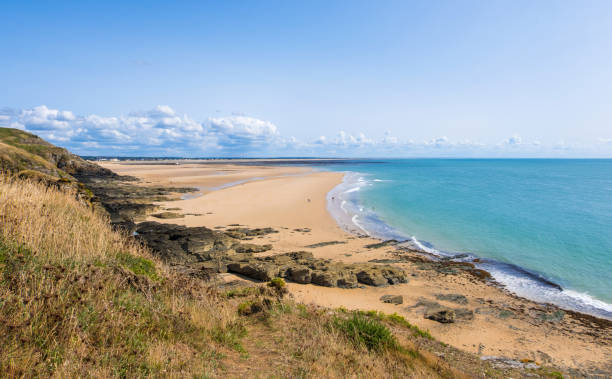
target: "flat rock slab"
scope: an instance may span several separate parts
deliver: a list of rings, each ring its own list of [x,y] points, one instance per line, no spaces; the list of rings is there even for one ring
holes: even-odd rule
[[[444,306],[434,301],[420,297],[415,305],[408,307],[408,309],[418,308],[419,307],[424,309],[423,317],[429,319],[443,323],[453,323],[456,321],[469,321],[474,319],[474,312],[466,308],[459,308],[455,309]]]
[[[390,246],[394,246],[398,244],[400,242],[396,240],[387,240],[382,242],[366,245],[365,248],[372,249],[376,249]]]
[[[455,316],[455,311],[449,308],[441,308],[437,309],[432,309],[425,313],[425,318],[433,320],[442,323],[451,323],[455,322],[456,314]]]
[[[383,302],[386,303],[397,304],[395,305],[403,304],[403,296],[401,295],[384,295],[379,299]]]
[[[278,231],[272,228],[267,227],[265,228],[257,228],[251,229],[244,227],[233,227],[235,228],[230,228],[225,231],[225,234],[229,236],[236,239],[250,239],[253,237],[257,237],[275,233],[278,233]],[[238,225],[237,223],[232,225]]]
[[[159,212],[161,213],[152,214],[151,216],[156,218],[163,219],[170,219],[182,218],[186,217],[182,214],[181,214],[174,212]]]
[[[168,263],[182,265],[213,260],[217,262],[237,253],[248,254],[266,251],[272,249],[271,245],[244,244],[226,233],[203,227],[188,227],[180,225],[151,222],[144,222],[136,225],[136,237],[145,243],[155,254]]]
[[[341,244],[345,244],[348,242],[344,241],[328,241],[324,242],[321,242],[305,246],[305,248],[316,248],[334,245]]]
[[[458,294],[437,294],[435,295],[436,299],[441,300],[453,302],[459,304],[464,305],[468,304],[468,300],[467,299],[464,295]]]

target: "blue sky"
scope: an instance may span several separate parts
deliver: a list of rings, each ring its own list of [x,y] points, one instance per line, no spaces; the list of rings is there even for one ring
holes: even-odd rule
[[[128,2],[110,1],[1,2],[0,7],[0,124],[28,130],[82,154],[212,156],[491,156],[612,157],[612,1],[309,1]]]

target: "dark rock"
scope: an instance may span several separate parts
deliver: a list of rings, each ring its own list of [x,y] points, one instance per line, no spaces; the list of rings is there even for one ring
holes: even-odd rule
[[[238,253],[258,253],[267,251],[272,249],[272,245],[271,244],[261,245],[252,244],[248,243],[249,244],[238,244],[233,246],[233,249]]]
[[[463,305],[468,304],[468,300],[467,299],[464,295],[458,294],[437,294],[435,295],[438,300],[443,300],[452,302]]]
[[[470,310],[465,308],[459,308],[454,310],[455,312],[456,319],[461,320],[469,321],[474,319],[474,315],[473,311]]]
[[[551,313],[538,313],[537,316],[540,320],[544,321],[548,321],[556,323],[562,321],[565,315],[565,312],[561,310],[558,310]]]
[[[463,254],[463,253],[461,254],[454,255],[452,256],[448,256],[440,258],[440,260],[445,261],[458,259],[462,259],[467,257],[470,255],[466,254]]]
[[[325,271],[317,270],[312,271],[312,276],[311,280],[313,284],[329,287],[352,288],[356,288],[358,284],[356,275],[350,272],[345,271],[329,270]]]
[[[341,288],[356,288],[358,285],[358,281],[356,275],[350,272],[343,272],[341,271],[336,273],[338,273],[338,278],[336,282],[336,285]]]
[[[368,269],[363,269],[357,272],[356,275],[359,282],[369,285],[376,286],[383,286],[389,283],[387,279],[383,276],[381,272],[378,271],[371,268],[366,268]]]
[[[383,259],[375,259],[369,260],[369,262],[374,263],[390,264],[393,263],[401,263],[405,261],[401,259],[393,259],[385,258]]]
[[[388,240],[378,243],[370,244],[365,246],[366,248],[371,249],[376,249],[384,247],[397,245],[399,242],[399,241],[392,239],[393,240]]]
[[[442,323],[455,323],[455,311],[449,308],[442,307],[438,309],[433,309],[425,313],[425,318],[433,320]]]
[[[302,266],[296,266],[298,267],[293,267],[289,269],[287,274],[288,278],[296,283],[307,284],[311,282],[311,278],[312,272],[309,268]]]
[[[514,316],[514,314],[512,311],[506,310],[501,310],[496,316],[497,318],[502,319],[506,319]]]
[[[401,295],[383,295],[380,299],[381,301],[385,303],[398,304],[403,304],[403,296]]]
[[[182,218],[186,217],[182,214],[181,214],[174,212],[159,212],[161,213],[152,214],[151,216],[156,218],[163,219],[170,219]]]
[[[204,227],[196,227],[192,228],[179,225],[158,223],[159,222],[143,222],[137,226],[136,232],[138,238],[144,242],[152,251],[156,255],[168,263],[175,264],[185,264],[214,259],[220,259],[232,253],[231,247],[237,242],[223,233],[214,231]]]
[[[248,262],[241,262],[229,263],[227,266],[228,271],[238,273],[257,280],[268,281],[278,276],[278,268],[274,265],[270,263],[266,263],[259,261],[252,261]]]
[[[333,245],[342,244],[346,244],[346,241],[329,241],[327,242],[322,242],[309,245],[305,246],[307,248],[316,248],[328,246]]]
[[[383,277],[387,280],[389,284],[407,283],[408,279],[403,269],[387,265],[385,266],[377,266],[381,271]]]
[[[278,233],[278,231],[268,227],[266,228],[257,228],[253,229],[245,228],[232,228],[225,230],[225,234],[233,238],[240,239],[247,239],[250,237],[261,236],[274,233]]]

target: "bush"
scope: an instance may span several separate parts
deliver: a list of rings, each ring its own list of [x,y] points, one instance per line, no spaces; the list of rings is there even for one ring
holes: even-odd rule
[[[273,278],[268,284],[268,286],[276,289],[279,290],[283,289],[286,285],[284,279],[280,278]]]
[[[335,318],[333,322],[333,326],[340,331],[354,344],[358,346],[365,346],[368,350],[380,352],[390,348],[394,350],[399,347],[396,339],[388,328],[377,320],[355,313],[349,319]]]

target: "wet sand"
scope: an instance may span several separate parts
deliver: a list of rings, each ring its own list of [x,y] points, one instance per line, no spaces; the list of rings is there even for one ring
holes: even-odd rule
[[[422,329],[429,330],[436,339],[464,350],[487,356],[493,355],[517,359],[526,359],[572,368],[594,368],[612,373],[612,323],[569,313],[561,314],[557,308],[536,303],[514,296],[498,286],[488,284],[463,271],[434,269],[428,264],[408,259],[396,264],[405,269],[409,276],[409,283],[391,286],[346,289],[289,283],[289,288],[296,301],[325,307],[370,310],[399,314]],[[196,198],[160,203],[164,208],[180,208],[180,212],[187,214],[184,218],[163,220],[148,218],[153,221],[217,228],[238,224],[250,227],[273,227],[280,232],[255,239],[253,243],[270,243],[275,247],[264,255],[303,250],[312,252],[315,256],[347,262],[365,262],[375,259],[394,259],[416,255],[409,252],[398,252],[394,247],[370,248],[365,246],[380,241],[349,234],[340,228],[327,210],[326,197],[328,192],[342,181],[342,172],[318,172],[306,167],[249,166],[229,164],[225,162],[213,164],[155,165],[112,163],[101,164],[122,175],[132,175],[142,179],[145,184],[199,187]],[[444,324],[423,318],[426,302],[435,302],[454,309],[465,309],[473,312],[473,319],[461,319],[453,323]],[[385,294],[403,295],[403,305],[384,304],[378,299]],[[457,294],[465,296],[466,304],[437,299],[439,294]],[[307,247],[312,244],[334,241],[341,243],[320,247]],[[226,280],[241,279],[230,273],[223,275]]]

